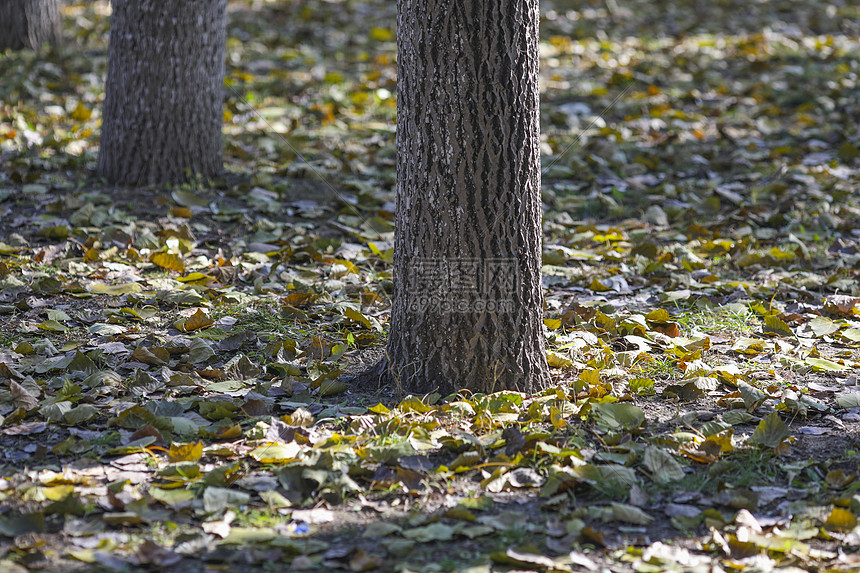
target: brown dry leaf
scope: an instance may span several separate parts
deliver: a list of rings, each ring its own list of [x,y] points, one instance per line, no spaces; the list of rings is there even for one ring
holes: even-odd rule
[[[178,330],[185,332],[191,332],[210,327],[216,322],[200,309],[198,309],[195,313],[183,320],[179,320],[174,324]]]
[[[824,302],[824,310],[829,314],[835,316],[848,316],[860,314],[860,309],[857,308],[858,302],[860,302],[860,298],[844,295],[829,295]]]
[[[143,363],[158,366],[166,366],[170,361],[170,354],[168,350],[164,348],[152,347],[138,346],[131,355],[133,359]]]
[[[18,407],[28,411],[37,408],[39,403],[37,398],[21,385],[13,380],[10,380],[10,390],[13,403]]]
[[[355,572],[362,572],[371,571],[379,568],[382,564],[383,560],[382,556],[368,553],[358,548],[354,553],[350,559],[349,564],[351,570]]]

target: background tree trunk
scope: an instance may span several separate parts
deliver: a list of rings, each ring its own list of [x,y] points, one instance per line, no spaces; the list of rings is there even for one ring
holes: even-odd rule
[[[542,325],[538,51],[538,0],[400,0],[398,22],[397,206],[394,257],[394,294],[385,377],[405,391],[450,393],[464,387],[483,392],[511,389],[533,393],[549,382]]]
[[[140,184],[181,182],[195,175],[212,176],[221,170],[224,65],[226,38],[226,0],[184,0],[180,2],[165,2],[161,0],[113,0],[103,123],[98,164],[98,174],[113,183]]]
[[[36,49],[45,43],[55,45],[61,42],[60,0],[1,0],[0,5],[0,50],[8,48],[17,50],[23,48]]]

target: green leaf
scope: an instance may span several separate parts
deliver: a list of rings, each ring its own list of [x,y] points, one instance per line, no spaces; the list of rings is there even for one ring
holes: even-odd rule
[[[457,525],[453,526],[438,522],[427,526],[413,528],[402,531],[402,535],[409,539],[413,539],[421,543],[426,543],[434,541],[449,541],[453,539],[455,534],[458,529]]]
[[[632,392],[642,396],[652,395],[655,394],[655,380],[648,378],[634,378],[629,381],[629,387]]]
[[[836,401],[839,406],[843,408],[856,408],[860,407],[860,393],[846,393],[837,397]]]
[[[12,514],[0,516],[0,534],[10,537],[15,537],[29,533],[40,532],[44,531],[45,527],[45,515],[41,512],[18,514]]]
[[[744,402],[747,411],[751,412],[758,408],[768,397],[765,393],[745,382],[738,382],[738,389]]]
[[[340,394],[347,391],[349,387],[346,383],[338,380],[324,380],[321,384],[319,390],[319,395],[322,397],[326,397]]]
[[[152,498],[174,509],[181,509],[189,506],[196,496],[192,490],[181,488],[165,489],[157,487],[150,487],[148,493]]]
[[[38,328],[49,331],[68,333],[70,329],[56,320],[48,320],[38,325]]]
[[[624,403],[596,403],[591,405],[591,411],[597,424],[607,430],[628,430],[640,427],[645,422],[645,414],[640,408],[632,404]]]
[[[203,496],[203,506],[205,510],[210,513],[214,513],[226,508],[237,509],[241,506],[247,505],[250,500],[250,494],[235,490],[212,486],[210,486],[205,489]]]
[[[204,362],[215,356],[216,354],[209,342],[202,338],[197,337],[193,339],[189,345],[189,354],[188,361],[192,364],[199,364]]]
[[[91,405],[87,404],[83,404],[70,409],[63,414],[63,418],[64,422],[70,425],[76,425],[90,420],[98,415],[98,409]]]
[[[228,536],[219,543],[226,545],[234,545],[247,546],[257,544],[261,544],[272,543],[278,536],[272,528],[231,527]]]
[[[782,336],[793,336],[794,334],[790,327],[781,319],[775,315],[768,315],[764,317],[764,326],[763,331],[764,333],[775,334]]]
[[[59,422],[64,421],[66,413],[70,411],[72,407],[72,402],[68,401],[62,401],[42,407],[39,412],[45,419],[51,422]]]
[[[751,443],[770,448],[775,448],[781,444],[784,440],[790,436],[790,430],[780,417],[776,412],[772,412],[758,424],[755,431],[748,440]]]
[[[98,336],[110,336],[123,333],[126,329],[125,327],[115,324],[95,323],[88,327],[89,332]]]
[[[178,205],[188,207],[206,208],[209,204],[208,200],[193,193],[188,191],[178,190],[171,191],[171,196]]]
[[[670,452],[662,448],[651,446],[646,448],[643,460],[643,464],[651,473],[651,477],[656,483],[665,484],[682,479],[685,475],[681,465]]]
[[[745,424],[756,417],[745,411],[738,409],[733,410],[729,410],[722,415],[723,420],[728,424],[733,426],[736,425]]]
[[[637,525],[647,525],[654,521],[654,517],[646,513],[639,508],[632,505],[617,503],[612,503],[610,506],[612,512],[612,516],[614,520]]]
[[[292,502],[276,490],[269,490],[258,493],[260,496],[266,503],[270,509],[274,510],[282,508],[288,508],[293,506]],[[373,522],[376,524],[384,522]]]

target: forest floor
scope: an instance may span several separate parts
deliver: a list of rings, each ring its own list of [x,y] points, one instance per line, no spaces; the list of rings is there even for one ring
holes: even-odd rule
[[[542,92],[545,324],[554,386],[535,397],[516,393],[404,396],[359,391],[349,381],[381,356],[388,321],[394,185],[395,3],[388,0],[230,1],[225,119],[225,176],[217,181],[160,189],[114,189],[94,179],[106,63],[108,2],[68,2],[63,12],[68,45],[43,54],[0,52],[0,571],[378,571],[860,571],[860,305],[860,8],[852,2],[717,0],[543,1]]]

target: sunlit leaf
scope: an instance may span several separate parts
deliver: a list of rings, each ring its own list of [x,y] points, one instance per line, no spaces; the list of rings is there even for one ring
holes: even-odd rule
[[[38,325],[39,328],[44,330],[64,333],[69,331],[70,329],[66,326],[59,322],[55,320],[48,320]]]
[[[195,313],[185,319],[181,319],[174,324],[178,330],[185,332],[191,332],[212,326],[216,322],[200,309],[199,308]]]
[[[179,272],[184,272],[185,268],[185,265],[181,257],[173,253],[161,252],[153,254],[150,258],[151,262],[162,268]]]
[[[262,463],[284,463],[296,460],[303,447],[294,441],[286,444],[269,444],[257,447],[248,454],[256,460]]]
[[[833,321],[823,316],[817,316],[808,323],[816,337],[822,337],[837,332],[840,327]]]
[[[202,442],[196,442],[183,444],[171,443],[168,455],[168,460],[171,462],[175,462],[190,461],[195,462],[200,460],[203,454],[203,448],[204,446]]]
[[[815,371],[832,372],[837,372],[846,370],[850,367],[822,358],[807,358],[803,361],[808,365],[812,366]]]
[[[856,527],[858,522],[856,516],[850,511],[846,509],[838,507],[834,507],[825,522],[825,526],[828,530],[835,531],[851,531]]]
[[[103,294],[111,296],[120,296],[132,293],[138,293],[143,291],[141,285],[135,282],[129,282],[121,284],[109,285],[98,283],[89,283],[85,288],[89,291],[96,294]]]

